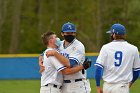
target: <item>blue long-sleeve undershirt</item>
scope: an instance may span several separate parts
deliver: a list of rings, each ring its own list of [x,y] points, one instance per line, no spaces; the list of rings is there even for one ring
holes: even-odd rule
[[[78,65],[77,61],[70,59],[69,58],[70,64],[70,66],[71,68],[75,66],[76,65]]]
[[[131,82],[133,83],[137,80],[139,76],[140,70],[136,71],[133,71],[133,78]]]
[[[96,78],[96,86],[100,86],[100,82],[102,75],[103,68],[99,66],[96,65],[95,80]],[[131,82],[133,83],[138,79],[140,72],[140,70],[136,71],[133,71],[133,78]]]
[[[95,77],[96,81],[96,86],[100,86],[100,82],[102,75],[103,68],[101,68],[101,67],[96,65],[96,67]]]

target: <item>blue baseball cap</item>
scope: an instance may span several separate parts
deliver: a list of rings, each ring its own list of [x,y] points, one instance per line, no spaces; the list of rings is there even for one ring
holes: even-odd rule
[[[60,31],[65,32],[76,32],[76,30],[75,25],[69,22],[65,23],[62,27],[62,30]]]
[[[126,30],[124,26],[120,24],[116,23],[118,24],[113,24],[109,31],[105,32],[107,33],[111,33],[110,34],[114,33],[119,35],[123,35],[126,34]]]

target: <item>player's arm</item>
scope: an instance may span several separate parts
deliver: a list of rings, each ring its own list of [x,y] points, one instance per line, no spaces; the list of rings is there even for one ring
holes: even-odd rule
[[[129,87],[131,87],[133,83],[137,80],[139,76],[140,70],[137,71],[133,70],[133,78],[129,85]]]
[[[85,59],[85,49],[83,45],[82,44],[78,44],[74,49],[74,51],[72,51],[69,57],[70,66],[71,68],[75,66],[83,63]]]
[[[47,58],[49,56],[55,56],[59,61],[60,62],[65,66],[68,67],[70,67],[69,59],[68,59],[56,51],[54,50],[49,50],[49,52],[48,50],[46,54]]]
[[[100,51],[100,53],[97,59],[95,64],[96,68],[95,75],[96,84],[97,92],[99,93],[103,93],[102,89],[100,85],[100,81],[102,76],[102,72],[104,67],[104,63],[106,60],[107,55],[106,50],[104,47],[105,46],[103,46]]]
[[[76,66],[72,68],[66,68],[60,72],[63,72],[61,73],[67,75],[76,73],[85,68],[81,65],[77,66]]]
[[[45,69],[45,67],[43,65],[43,54],[45,53],[42,53],[39,57],[39,64],[40,68],[39,72],[42,73]]]
[[[95,64],[96,68],[95,76],[96,82],[96,86],[99,87],[100,87],[100,81],[102,76],[102,72],[104,67],[105,60],[106,62],[107,55],[105,47],[103,46],[101,49],[98,57]]]
[[[72,60],[76,62],[75,64],[80,64],[84,62],[85,58],[85,49],[83,45],[81,44],[80,44],[76,46],[74,50],[74,52],[73,50],[69,57],[70,61]],[[73,63],[75,62],[70,62]]]
[[[51,62],[57,70],[59,73],[61,70],[62,73],[68,75],[69,74],[73,74],[83,69],[87,69],[87,68],[91,67],[91,61],[89,61],[85,60],[83,64],[76,66],[72,68],[67,68],[59,62],[59,61],[56,57],[52,56],[49,57]]]
[[[83,64],[82,65],[78,65],[71,68],[66,68],[60,72],[63,72],[61,73],[67,75],[76,73],[83,69],[87,69],[87,68],[91,67],[91,61],[85,60]]]
[[[128,87],[131,87],[134,82],[138,79],[140,71],[140,62],[138,49],[136,48],[134,59],[133,68],[133,78],[131,82],[130,81],[130,86]]]
[[[43,66],[43,56],[41,54],[39,57],[39,66]]]
[[[103,91],[101,87],[97,87],[96,90],[97,88],[97,93],[103,93]]]
[[[97,90],[98,93],[102,93],[102,88],[100,86],[100,82],[102,75],[103,68],[100,66],[96,65],[96,68],[95,77]]]

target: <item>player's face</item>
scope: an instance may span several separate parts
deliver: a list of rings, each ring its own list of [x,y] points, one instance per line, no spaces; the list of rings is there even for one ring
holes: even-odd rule
[[[53,43],[53,46],[58,47],[61,45],[61,41],[56,35],[52,35],[52,36],[50,41],[52,45]]]
[[[110,33],[111,40],[114,40],[114,33],[112,33],[111,35]]]
[[[75,38],[76,34],[75,32],[65,32],[61,33],[61,34],[67,42],[71,43]]]
[[[55,34],[51,36],[49,41],[51,45],[54,45],[52,46],[57,47],[55,43],[56,43],[56,40],[57,36]]]

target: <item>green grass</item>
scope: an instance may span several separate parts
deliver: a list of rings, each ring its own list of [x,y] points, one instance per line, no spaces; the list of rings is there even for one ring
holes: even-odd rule
[[[39,93],[40,87],[40,80],[0,80],[0,93]],[[140,79],[138,79],[135,84],[131,87],[130,92],[131,93],[139,93],[140,91]],[[92,90],[92,92],[90,93],[97,93],[95,85],[95,80],[93,79],[91,79],[90,82]]]
[[[40,85],[40,80],[0,80],[0,93],[39,93]]]

